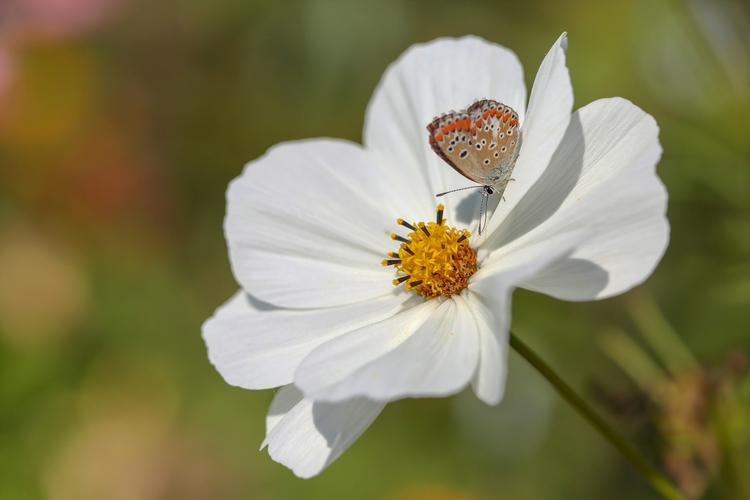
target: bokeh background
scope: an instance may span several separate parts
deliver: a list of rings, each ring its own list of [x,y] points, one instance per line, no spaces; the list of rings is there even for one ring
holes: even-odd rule
[[[670,193],[671,245],[648,283],[621,297],[594,303],[566,303],[519,289],[514,295],[513,328],[693,498],[748,498],[750,403],[747,355],[750,344],[750,4],[734,0],[564,1],[493,2],[411,1],[0,0],[0,499],[112,500],[293,498],[422,500],[658,498],[649,485],[513,352],[506,399],[497,407],[486,407],[467,392],[447,399],[407,400],[390,404],[367,432],[323,475],[304,482],[259,450],[272,391],[252,392],[228,386],[209,364],[199,330],[203,321],[238,289],[230,272],[222,229],[225,188],[246,164],[277,142],[326,135],[360,141],[365,107],[384,69],[410,45],[442,36],[478,35],[513,49],[524,63],[528,88],[545,53],[563,30],[569,33],[568,61],[578,107],[602,97],[623,95],[657,118],[665,153],[658,169]]]

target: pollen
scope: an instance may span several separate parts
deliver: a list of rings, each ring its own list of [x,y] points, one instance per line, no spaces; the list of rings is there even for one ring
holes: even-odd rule
[[[444,207],[441,203],[437,208],[436,222],[427,222],[409,223],[401,219],[396,220],[398,224],[410,230],[406,238],[392,233],[391,239],[401,242],[398,252],[388,252],[388,259],[381,261],[384,266],[394,265],[398,277],[392,283],[397,286],[403,283],[406,289],[417,293],[427,299],[439,297],[449,297],[460,292],[467,287],[469,278],[476,272],[477,266],[476,251],[469,246],[470,234],[468,230],[448,226],[443,216]]]

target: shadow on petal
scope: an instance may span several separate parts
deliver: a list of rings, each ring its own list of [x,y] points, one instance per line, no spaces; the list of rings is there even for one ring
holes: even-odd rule
[[[478,212],[478,208],[480,201],[480,196],[479,191],[481,187],[477,185],[478,196],[470,195],[462,199],[456,206],[456,222],[468,226],[472,221],[476,219]]]
[[[320,434],[327,442],[330,452],[324,466],[325,468],[333,462],[368,428],[386,404],[359,397],[340,403],[313,402],[312,413],[314,426]]]
[[[280,387],[271,405],[266,419],[267,435],[260,449],[268,446],[270,456],[276,461],[290,468],[298,477],[307,478],[317,475],[334,461],[367,429],[384,407],[385,403],[372,401],[364,398],[354,398],[339,404],[325,403],[316,403],[305,397],[299,389],[292,385]]]
[[[468,227],[473,223],[478,221],[479,217],[481,216],[480,209],[482,193],[482,185],[477,185],[476,194],[472,194],[467,196],[460,201],[456,207],[456,222]],[[489,196],[487,200],[486,213],[492,214],[501,203],[501,196]]]
[[[485,244],[488,248],[496,249],[506,245],[526,234],[544,222],[557,212],[581,178],[586,145],[580,118],[576,111],[572,116],[565,134],[552,157],[549,165],[542,175],[504,219]],[[502,202],[497,209],[502,211]]]
[[[276,396],[273,401],[269,409],[267,416],[273,420],[269,425],[272,429],[278,421],[274,420],[282,417],[295,407],[304,397],[301,391],[293,385],[288,385],[279,389],[278,393],[274,390]],[[279,396],[280,391],[284,391],[283,397]]]
[[[249,293],[245,292],[245,297],[251,307],[258,311],[268,311],[281,309],[278,307],[258,299]]]
[[[566,300],[590,300],[606,288],[609,281],[609,273],[602,267],[588,260],[572,258],[566,258],[539,274],[522,282],[518,286],[526,289],[543,293]],[[575,280],[576,286],[571,288],[571,276]]]

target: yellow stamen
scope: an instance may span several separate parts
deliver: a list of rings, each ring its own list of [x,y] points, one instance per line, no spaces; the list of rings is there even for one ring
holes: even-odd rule
[[[390,259],[381,261],[383,265],[394,265],[400,278],[393,280],[394,286],[405,282],[405,289],[418,293],[428,299],[441,296],[448,297],[462,291],[467,286],[469,277],[477,270],[476,251],[469,246],[470,231],[448,227],[443,215],[444,207],[441,203],[437,208],[437,222],[410,224],[399,218],[397,223],[412,230],[405,239],[394,234],[390,238],[402,242],[398,252],[388,252]]]

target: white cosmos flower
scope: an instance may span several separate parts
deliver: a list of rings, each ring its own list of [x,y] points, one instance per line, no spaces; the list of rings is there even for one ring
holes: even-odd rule
[[[547,54],[536,76],[528,106],[521,65],[512,51],[478,38],[442,39],[409,48],[385,73],[367,109],[363,145],[335,139],[314,139],[280,144],[249,164],[228,189],[225,228],[232,268],[241,289],[204,324],[203,333],[212,363],[228,383],[248,389],[280,388],[268,413],[266,441],[271,456],[304,478],[318,474],[356,440],[389,401],[407,397],[433,397],[454,394],[471,384],[477,396],[490,405],[501,401],[505,379],[511,292],[518,286],[568,300],[594,300],[621,293],[642,282],[651,273],[667,246],[669,229],[665,215],[667,194],[654,169],[662,153],[654,119],[624,98],[598,100],[572,113],[573,93],[565,61],[566,37],[564,33]],[[435,194],[468,184],[430,149],[426,126],[437,114],[466,107],[484,96],[511,106],[519,115],[523,140],[513,177],[481,238],[471,235],[469,245],[476,250],[476,273],[464,275],[469,285],[451,296],[428,299],[392,282],[397,272],[380,264],[388,251],[400,249],[388,236],[398,229],[396,220],[435,221]],[[471,212],[477,211],[478,195],[472,190],[444,196],[446,225],[463,231],[458,205],[468,197]],[[471,255],[461,258],[471,267]]]

